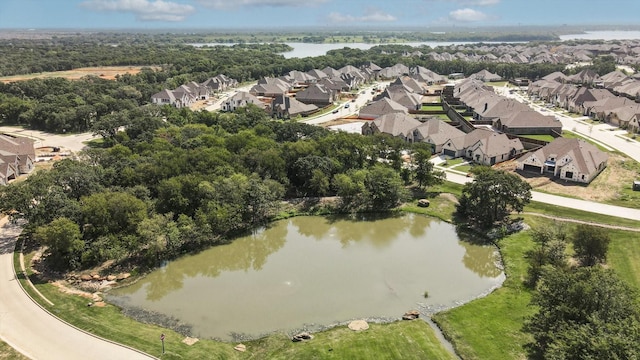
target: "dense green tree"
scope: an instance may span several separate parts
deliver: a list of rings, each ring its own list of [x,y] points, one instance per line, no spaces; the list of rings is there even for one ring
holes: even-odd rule
[[[473,181],[464,185],[459,203],[456,207],[457,215],[466,220],[471,224],[483,228],[488,228],[492,226],[497,222],[501,222],[505,220],[512,211],[521,212],[526,204],[531,200],[531,189],[530,185],[513,174],[502,171],[488,170],[476,175]]]
[[[364,181],[365,192],[370,208],[374,210],[386,210],[398,206],[400,202],[405,201],[408,195],[398,172],[386,166],[380,165],[376,165],[367,171]]]
[[[568,271],[563,269],[549,268],[544,274],[532,299],[532,304],[538,307],[538,311],[525,323],[525,331],[531,334],[534,340],[527,347],[530,357],[535,359],[632,359],[640,357],[640,315],[635,294],[613,271],[596,267],[589,267]]]
[[[528,264],[527,277],[525,281],[529,287],[534,288],[538,282],[546,266],[552,266],[558,268],[565,268],[567,265],[567,256],[566,252],[567,242],[567,232],[566,227],[560,224],[555,224],[552,226],[547,226],[539,228],[535,228],[531,230],[531,237],[535,244],[534,248],[525,254]]]
[[[442,171],[434,170],[434,166],[432,162],[430,162],[431,152],[425,149],[418,149],[412,154],[412,158],[414,170],[414,176],[417,181],[419,187],[436,185],[442,183],[447,175]]]
[[[586,266],[592,266],[606,261],[606,258],[609,244],[611,240],[607,231],[603,228],[585,224],[578,224],[571,235],[571,239],[575,253],[576,258],[580,261],[581,265]]]
[[[40,242],[43,245],[47,246],[47,261],[54,269],[63,270],[75,269],[81,266],[80,258],[84,245],[79,227],[75,222],[66,218],[62,217],[54,220],[48,224],[36,228],[34,235],[35,240]]]

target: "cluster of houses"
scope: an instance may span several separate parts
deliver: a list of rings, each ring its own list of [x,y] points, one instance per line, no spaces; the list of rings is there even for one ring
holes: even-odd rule
[[[585,70],[572,76],[567,76],[559,72],[550,74],[539,80],[530,84],[528,91],[530,97],[567,110],[571,112],[578,113],[596,120],[610,123],[635,133],[640,133],[640,81],[640,77],[630,77],[620,71],[616,71],[600,76],[591,70]]]
[[[10,181],[15,179],[20,175],[30,173],[34,168],[34,163],[36,158],[34,146],[34,141],[28,138],[15,136],[4,134],[0,134],[0,185],[7,185]]]
[[[434,116],[422,122],[409,114],[414,105],[394,101],[391,94],[398,92],[410,93],[415,86],[412,78],[400,77],[384,91],[385,96],[360,110],[360,118],[373,119],[362,126],[362,134],[367,135],[382,133],[401,138],[409,142],[425,142],[430,144],[434,154],[441,154],[450,158],[462,157],[477,164],[492,165],[516,158],[516,168],[523,171],[580,183],[589,183],[606,167],[608,156],[594,146],[582,140],[574,139],[565,139],[561,137],[562,125],[554,116],[547,116],[533,110],[525,104],[495,93],[484,81],[495,81],[497,76],[486,71],[482,71],[477,74],[455,84],[448,92],[448,96],[443,95],[443,101],[454,103],[463,113],[472,114],[472,121],[466,126],[453,126]],[[556,138],[545,146],[527,147],[532,150],[525,153],[525,146],[518,135],[549,134]]]
[[[386,68],[382,68],[371,62],[358,68],[348,65],[338,69],[327,67],[323,69],[313,69],[307,72],[293,71],[276,78],[266,77],[261,79],[247,92],[239,92],[234,96],[224,101],[221,107],[223,111],[233,111],[239,107],[255,104],[264,107],[274,118],[290,118],[298,116],[305,116],[331,105],[345,92],[350,92],[360,87],[364,84],[376,80],[388,80],[397,78],[404,75],[409,79],[417,79],[407,85],[417,95],[393,94],[392,98],[403,104],[406,100],[408,105],[413,108],[421,106],[418,94],[424,93],[428,84],[441,84],[447,82],[447,78],[421,67],[410,68],[402,64],[397,64]]]
[[[222,74],[210,78],[200,84],[194,81],[184,84],[173,90],[165,89],[151,96],[151,103],[158,105],[170,105],[177,108],[188,107],[196,102],[200,100],[208,100],[211,95],[217,92],[223,91],[229,88],[237,86],[237,80],[228,77]]]
[[[640,41],[636,40],[622,40],[624,41],[606,42],[595,44],[540,44],[536,43],[530,44],[488,44],[484,43],[443,46],[438,47],[437,51],[432,51],[425,53],[419,50],[403,53],[404,56],[425,57],[435,61],[451,61],[456,60],[468,62],[481,62],[523,64],[547,63],[552,64],[566,64],[592,61],[594,57],[605,55],[612,56],[618,64],[640,64]]]

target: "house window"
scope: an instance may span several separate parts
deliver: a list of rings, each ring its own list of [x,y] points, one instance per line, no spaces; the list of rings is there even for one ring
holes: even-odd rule
[[[565,175],[566,178],[573,178],[573,172],[566,172]]]

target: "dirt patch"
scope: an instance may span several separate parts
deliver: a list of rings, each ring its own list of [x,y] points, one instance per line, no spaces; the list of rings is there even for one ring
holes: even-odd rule
[[[88,67],[75,69],[66,71],[48,72],[34,74],[10,76],[0,78],[0,82],[7,83],[32,79],[37,78],[53,78],[60,77],[72,80],[76,80],[89,75],[97,76],[104,79],[111,80],[115,80],[117,75],[129,74],[134,75],[139,73],[143,67],[148,67],[158,71],[161,67],[153,66],[106,66],[104,67]]]

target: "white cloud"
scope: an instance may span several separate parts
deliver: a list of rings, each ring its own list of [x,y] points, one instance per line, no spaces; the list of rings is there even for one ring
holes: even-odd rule
[[[187,16],[195,11],[194,6],[169,1],[159,0],[90,0],[80,3],[81,6],[94,11],[103,11],[126,12],[133,13],[138,20],[147,21],[170,21],[174,22],[183,21]]]
[[[328,2],[330,0],[256,0],[198,0],[199,3],[207,7],[222,9],[227,9],[241,7],[256,7],[260,6],[281,7],[292,7],[313,6]]]
[[[453,2],[465,5],[474,6],[487,6],[499,4],[502,0],[444,0],[445,1],[450,3]],[[425,0],[428,2],[443,2],[443,0],[429,0]]]
[[[347,15],[334,12],[330,13],[328,17],[329,22],[336,23],[352,23],[375,22],[392,22],[398,20],[395,16],[385,13],[378,9],[370,8],[372,9],[366,9],[362,16]]]
[[[465,9],[460,9],[449,12],[449,18],[452,20],[462,22],[474,22],[487,20],[488,16],[483,12],[468,8],[463,8]]]

